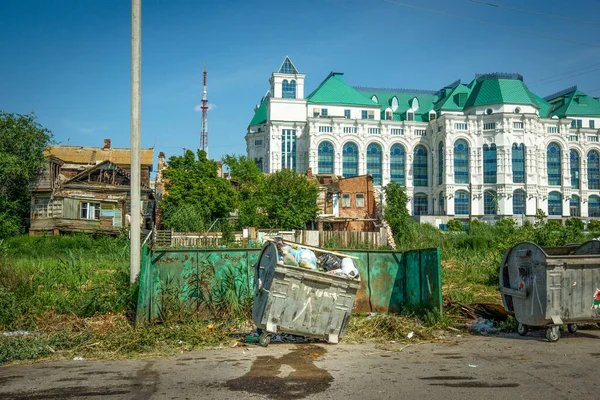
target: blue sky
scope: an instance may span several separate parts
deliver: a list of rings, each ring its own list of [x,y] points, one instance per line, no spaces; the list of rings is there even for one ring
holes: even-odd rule
[[[544,1],[490,0],[503,8],[488,6],[472,0],[387,0],[232,1],[228,0],[142,0],[142,146],[165,152],[168,156],[181,153],[183,148],[198,148],[201,114],[194,108],[201,103],[203,62],[208,66],[208,100],[214,107],[209,113],[209,155],[218,160],[225,154],[245,154],[244,136],[255,106],[268,88],[269,75],[278,68],[287,54],[306,77],[307,95],[333,70],[345,73],[345,81],[352,85],[402,88],[437,89],[457,79],[469,82],[477,72],[519,72],[533,91],[542,97],[575,84],[585,92],[600,97],[600,22],[595,25],[510,10],[504,7],[520,8],[579,20],[598,21],[600,0]],[[130,79],[130,2],[125,0],[2,0],[0,7],[0,47],[4,50],[0,68],[0,110],[19,113],[35,112],[41,124],[53,131],[59,144],[101,146],[103,138],[112,138],[113,147],[129,147]],[[498,28],[488,24],[496,24],[564,40],[560,41]],[[400,3],[479,21],[486,25],[404,6]],[[584,42],[592,46],[565,42]]]

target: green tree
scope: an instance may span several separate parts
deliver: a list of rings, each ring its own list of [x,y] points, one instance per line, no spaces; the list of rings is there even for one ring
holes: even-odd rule
[[[0,238],[16,235],[23,232],[23,222],[29,214],[31,193],[30,186],[44,162],[44,150],[51,141],[52,133],[37,122],[34,114],[14,114],[0,111]]]
[[[226,155],[222,158],[223,163],[229,167],[229,171],[232,181],[238,185],[238,213],[237,228],[240,229],[244,227],[263,227],[267,225],[267,215],[262,211],[262,207],[265,202],[264,190],[265,184],[265,176],[257,166],[254,160],[246,156]]]
[[[197,158],[191,150],[187,150],[183,156],[172,156],[167,163],[168,167],[163,173],[167,194],[160,204],[163,211],[165,227],[183,231],[188,231],[199,227],[210,226],[211,222],[218,218],[228,218],[231,211],[235,210],[237,199],[236,193],[233,189],[230,182],[218,176],[218,167],[216,162],[208,159],[204,151],[198,149]]]
[[[304,227],[306,223],[313,221],[318,213],[318,208],[316,202],[318,195],[318,187],[315,183],[307,179],[307,177],[299,174],[292,170],[282,170],[269,175],[265,179],[264,189],[262,190],[263,196],[263,202],[261,205],[261,210],[267,217],[266,225],[270,228],[295,229]]]
[[[407,206],[408,202],[408,198],[406,194],[405,188],[397,183],[391,182],[384,189],[386,201],[386,205],[384,211],[384,217],[391,229],[397,245],[399,246],[403,243],[407,243],[413,235],[414,226],[414,222],[410,216]]]

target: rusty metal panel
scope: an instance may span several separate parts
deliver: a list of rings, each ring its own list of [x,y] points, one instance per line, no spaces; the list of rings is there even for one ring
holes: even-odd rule
[[[254,275],[253,266],[257,263],[260,253],[260,249],[147,249],[143,252],[138,305],[138,321],[154,319],[164,315],[166,309],[179,307],[183,313],[195,313],[200,308],[208,289],[213,289],[227,279],[235,279],[236,287],[245,288],[251,292],[254,286]],[[351,251],[341,250],[346,254],[358,257],[355,263],[360,273],[361,280],[353,310],[355,312],[378,312],[399,311],[408,304],[441,310],[441,273],[439,249],[426,249],[406,252],[362,250]]]

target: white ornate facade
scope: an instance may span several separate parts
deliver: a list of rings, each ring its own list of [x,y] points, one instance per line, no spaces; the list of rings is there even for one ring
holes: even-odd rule
[[[313,173],[332,173],[343,176],[372,174],[376,185],[384,186],[392,180],[406,186],[413,215],[441,215],[459,218],[468,216],[469,210],[477,217],[532,216],[541,208],[550,218],[600,216],[600,102],[573,87],[543,99],[531,93],[518,74],[490,74],[477,76],[469,85],[456,82],[436,91],[351,87],[344,83],[343,74],[332,72],[315,91],[304,97],[304,77],[287,57],[279,71],[271,76],[271,87],[256,109],[246,137],[248,153],[267,174],[288,167],[304,173],[310,167]]]

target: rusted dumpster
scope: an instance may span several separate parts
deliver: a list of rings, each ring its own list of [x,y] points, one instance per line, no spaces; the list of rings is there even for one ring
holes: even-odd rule
[[[597,323],[600,319],[600,241],[591,241],[578,246],[542,248],[533,243],[522,242],[506,251],[500,267],[500,289],[505,310],[513,312],[519,324],[518,331],[523,336],[527,334],[529,326],[547,327],[546,338],[552,342],[558,341],[560,337],[560,325],[567,324],[569,332],[575,332],[579,323]]]
[[[268,345],[272,334],[279,332],[323,339],[335,344],[345,334],[357,292],[360,286],[360,281],[284,264],[280,262],[277,248],[273,242],[265,242],[259,260],[256,265],[254,278],[255,288],[252,316],[259,333],[259,343],[264,346]]]

